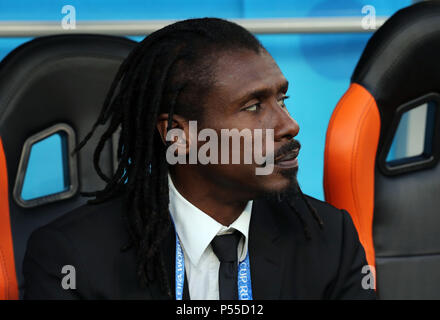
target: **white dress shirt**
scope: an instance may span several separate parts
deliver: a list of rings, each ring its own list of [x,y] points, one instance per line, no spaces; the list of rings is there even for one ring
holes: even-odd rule
[[[170,199],[169,208],[182,248],[184,254],[186,277],[187,275],[189,293],[191,300],[219,300],[219,283],[218,285],[220,263],[213,251],[210,244],[215,236],[231,233],[235,230],[239,231],[243,236],[238,245],[238,256],[239,262],[243,261],[246,257],[248,248],[248,235],[252,206],[252,201],[248,202],[244,210],[238,218],[229,226],[224,226],[199,209],[187,200],[178,192],[169,175],[169,195]]]

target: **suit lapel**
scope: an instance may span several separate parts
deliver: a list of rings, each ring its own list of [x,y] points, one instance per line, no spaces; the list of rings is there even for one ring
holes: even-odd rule
[[[276,207],[272,207],[267,200],[255,200],[253,204],[249,234],[249,255],[251,270],[251,278],[253,295],[253,299],[280,299],[284,259],[284,255],[283,250],[285,243],[280,231],[280,227],[276,222],[276,215],[280,213],[276,212]]]

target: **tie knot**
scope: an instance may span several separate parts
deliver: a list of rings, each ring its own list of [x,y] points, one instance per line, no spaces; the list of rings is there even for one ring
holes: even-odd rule
[[[212,240],[211,245],[214,252],[220,262],[233,262],[238,260],[237,256],[238,256],[237,250],[238,244],[241,238],[241,233],[236,231],[234,233],[230,234],[223,235],[217,236]]]

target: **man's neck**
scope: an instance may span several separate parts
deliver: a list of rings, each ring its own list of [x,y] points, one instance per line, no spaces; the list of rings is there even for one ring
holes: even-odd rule
[[[234,222],[238,218],[245,208],[249,200],[250,199],[239,199],[238,197],[231,195],[230,191],[219,188],[201,177],[194,177],[193,174],[191,179],[182,174],[179,174],[179,171],[173,171],[170,175],[174,185],[178,192],[187,200],[202,211],[224,226],[228,226]]]

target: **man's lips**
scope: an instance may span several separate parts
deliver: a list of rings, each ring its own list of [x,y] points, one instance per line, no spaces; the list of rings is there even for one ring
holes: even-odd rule
[[[275,158],[274,162],[276,166],[283,168],[290,168],[297,167],[298,165],[298,161],[297,157],[299,153],[299,148],[296,148]]]

